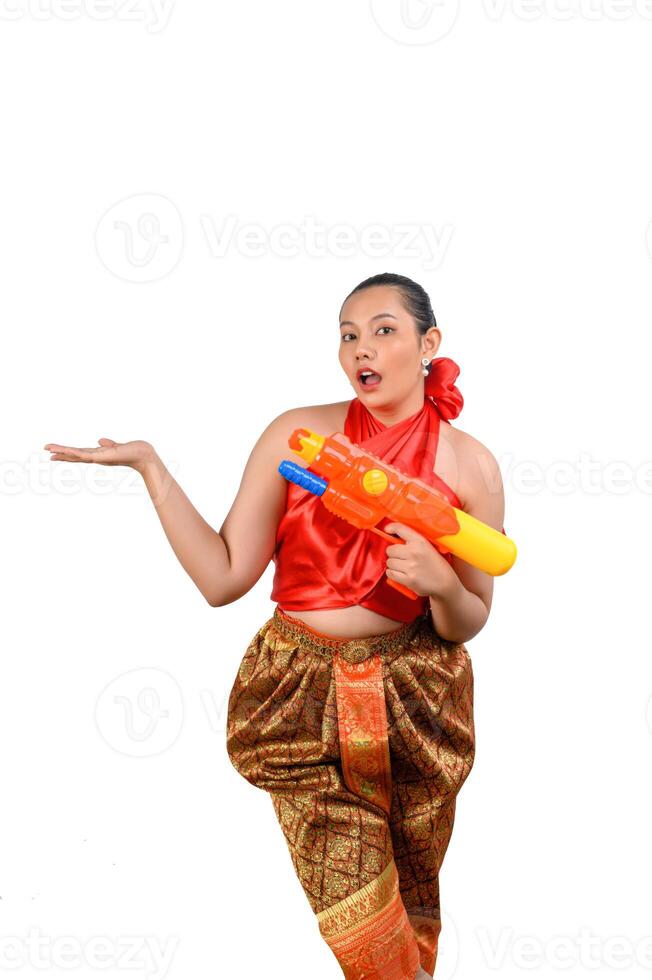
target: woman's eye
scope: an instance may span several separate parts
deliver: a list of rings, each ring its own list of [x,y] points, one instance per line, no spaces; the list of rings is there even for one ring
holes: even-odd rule
[[[394,328],[387,326],[382,326],[384,327],[380,327],[378,332],[381,330],[388,330],[393,333],[395,328]],[[346,341],[346,338],[354,335],[352,333],[348,333],[344,335],[342,335],[342,341]]]

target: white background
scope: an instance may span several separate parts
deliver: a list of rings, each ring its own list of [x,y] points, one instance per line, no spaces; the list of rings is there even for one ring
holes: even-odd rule
[[[148,3],[0,0],[2,358],[3,678],[0,690],[3,801],[0,871],[4,969],[9,976],[207,980],[214,977],[335,978],[341,975],[300,886],[268,796],[242,780],[225,754],[226,703],[246,644],[271,613],[272,565],[249,595],[230,607],[211,609],[175,559],[141,479],[129,469],[50,462],[45,442],[95,446],[99,437],[149,439],[205,519],[219,529],[237,490],[244,464],[262,428],[285,408],[354,397],[337,357],[339,304],[358,281],[383,270],[407,274],[427,288],[444,338],[438,354],[457,361],[465,407],[456,424],[489,446],[501,465],[506,493],[505,528],[520,548],[517,563],[496,585],[490,621],[468,645],[475,671],[477,760],[459,798],[455,830],[441,876],[444,927],[437,978],[474,978],[648,976],[652,958],[649,906],[652,726],[649,626],[649,368],[650,292],[652,3],[622,0],[456,3],[342,2]],[[90,964],[93,939],[107,937],[103,955]],[[40,970],[28,929],[43,942]]]

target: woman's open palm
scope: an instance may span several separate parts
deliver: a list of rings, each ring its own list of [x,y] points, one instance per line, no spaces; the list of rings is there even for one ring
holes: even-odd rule
[[[53,443],[45,444],[44,449],[53,453],[50,460],[58,460],[74,462],[99,463],[106,465],[121,465],[130,466],[136,469],[140,469],[147,458],[152,449],[151,444],[143,440],[136,440],[124,443],[119,443],[108,438],[99,438],[99,447],[81,448],[61,445]]]

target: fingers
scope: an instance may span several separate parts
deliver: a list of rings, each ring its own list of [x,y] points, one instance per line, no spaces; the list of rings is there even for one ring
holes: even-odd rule
[[[398,535],[407,542],[416,542],[420,540],[426,540],[422,534],[408,525],[398,522],[391,522],[382,529],[390,533]]]
[[[395,558],[390,557],[386,559],[386,569],[389,569],[395,572],[405,573],[411,566],[409,560],[393,557]]]
[[[399,568],[393,567],[388,565],[385,571],[386,577],[391,578],[395,580],[399,580],[401,576],[406,576],[407,572]]]
[[[384,530],[390,533],[398,534],[402,537],[406,537],[410,534],[415,534],[412,528],[399,522],[391,522],[386,525],[385,526]]]
[[[59,453],[55,453],[49,458],[52,460],[60,460],[74,462],[88,462],[92,461],[90,457],[85,457],[83,453],[79,452],[73,454],[72,452],[63,452]]]
[[[405,549],[405,543],[400,543],[395,545],[391,545],[386,548],[386,559],[389,560],[393,559],[398,560],[406,558]]]
[[[76,462],[80,461],[85,462],[90,462],[94,461],[94,455],[98,451],[92,447],[86,448],[79,448],[50,443],[43,447],[52,453],[51,460],[55,459]]]

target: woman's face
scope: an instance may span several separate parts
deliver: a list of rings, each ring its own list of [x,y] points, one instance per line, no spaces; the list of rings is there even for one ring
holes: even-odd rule
[[[404,307],[399,291],[391,286],[372,286],[364,289],[348,298],[343,305],[340,318],[340,335],[339,356],[340,362],[359,399],[370,406],[398,405],[419,393],[419,400],[423,399],[424,376],[422,370],[421,357],[434,357],[442,336],[437,328],[433,326],[424,336],[419,336],[414,319]],[[381,377],[379,382],[369,386],[357,376],[362,369],[372,371]]]

